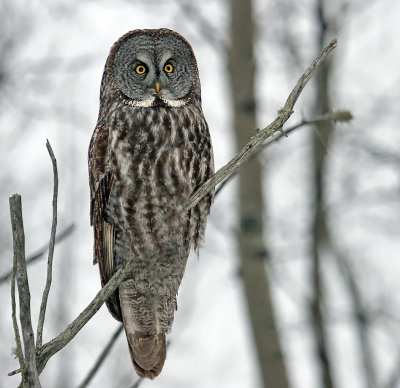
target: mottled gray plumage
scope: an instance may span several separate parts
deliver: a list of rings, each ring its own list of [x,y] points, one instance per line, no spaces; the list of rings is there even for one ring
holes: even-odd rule
[[[193,192],[213,174],[212,148],[207,124],[202,112],[200,85],[196,61],[191,47],[183,37],[171,30],[137,30],[127,33],[114,44],[106,63],[101,86],[99,118],[89,146],[89,168],[91,195],[91,222],[94,227],[94,261],[99,264],[102,286],[126,260],[135,260],[135,266],[132,272],[107,302],[111,315],[124,323],[133,365],[140,376],[154,378],[160,373],[166,356],[165,335],[172,324],[176,307],[176,297],[191,247],[197,249],[203,237],[213,193],[207,196],[191,211],[184,211],[185,204]]]

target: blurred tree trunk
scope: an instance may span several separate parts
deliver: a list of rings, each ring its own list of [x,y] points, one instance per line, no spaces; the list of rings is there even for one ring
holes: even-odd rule
[[[314,193],[314,213],[312,221],[311,239],[312,249],[312,273],[313,295],[311,304],[312,318],[312,326],[315,337],[317,358],[320,364],[323,383],[322,387],[329,388],[334,388],[328,350],[329,346],[326,330],[324,323],[324,292],[321,274],[321,256],[328,245],[328,237],[326,215],[324,209],[325,192],[324,181],[323,182],[326,161],[326,157],[332,130],[332,122],[326,121],[316,125],[313,135],[313,145]],[[316,78],[317,84],[314,106],[315,116],[330,111],[330,104],[329,79],[332,63],[330,58],[327,58],[321,66]],[[316,8],[318,33],[317,37],[318,41],[318,46],[317,51],[321,50],[327,38],[328,25],[324,15],[324,0],[317,0]]]
[[[257,158],[239,174],[239,211],[240,223],[238,233],[239,252],[241,263],[241,274],[246,295],[252,329],[262,375],[264,387],[283,388],[288,386],[285,367],[281,351],[273,313],[269,282],[267,277],[266,268],[267,253],[263,238],[263,216],[264,212],[262,190],[262,168]],[[254,29],[252,17],[252,6],[250,0],[231,0],[231,47],[229,60],[234,108],[233,111],[237,150],[241,149],[254,133],[256,129],[254,85],[254,75],[255,69],[253,55],[253,49]]]
[[[331,235],[327,223],[327,218],[324,210],[325,200],[325,193],[324,174],[326,170],[326,156],[328,152],[333,126],[331,122],[327,121],[316,125],[313,137],[313,145],[315,188],[314,216],[312,233],[313,255],[313,265],[312,272],[314,291],[312,303],[313,327],[316,340],[317,354],[321,367],[324,387],[330,388],[335,386],[332,377],[331,364],[329,360],[329,341],[324,322],[324,292],[321,271],[321,256],[328,251],[336,257],[336,261],[348,289],[349,295],[349,300],[352,304],[356,317],[355,325],[359,341],[360,353],[364,374],[365,386],[369,388],[376,388],[377,384],[371,347],[368,335],[367,313],[363,305],[361,294],[350,269],[345,266],[347,261],[337,249],[332,249]],[[329,19],[325,16],[327,0],[317,0],[316,7],[317,26],[319,31],[318,36],[318,52],[329,39],[338,34],[339,21],[343,19],[346,8],[341,6],[340,11]],[[316,115],[331,111],[330,94],[330,76],[332,72],[332,61],[330,57],[321,66],[317,78],[317,92],[315,97],[314,108]],[[331,36],[327,36],[329,32]]]

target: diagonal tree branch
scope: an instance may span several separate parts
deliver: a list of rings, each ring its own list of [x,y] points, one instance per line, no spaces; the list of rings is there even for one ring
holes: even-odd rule
[[[283,131],[283,126],[290,117],[293,112],[293,108],[305,86],[318,68],[327,56],[337,45],[337,40],[333,39],[321,52],[315,59],[310,66],[300,78],[284,104],[283,108],[279,110],[277,118],[269,125],[263,129],[257,132],[235,157],[224,166],[217,171],[207,182],[202,185],[190,199],[187,205],[188,210],[192,208],[219,183],[241,166],[243,163],[247,162],[253,153],[257,152],[262,145],[264,141],[278,131]]]
[[[52,279],[52,269],[54,250],[55,240],[56,236],[57,218],[57,210],[58,188],[58,179],[57,162],[55,157],[51,145],[47,139],[46,145],[52,162],[53,170],[54,183],[52,205],[53,210],[53,214],[51,232],[49,246],[48,260],[47,269],[47,275],[45,287],[42,298],[37,329],[37,334],[36,347],[39,348],[42,344],[42,336],[45,317],[49,293],[51,285]]]
[[[23,383],[29,387],[34,388],[41,388],[36,362],[36,355],[33,330],[31,321],[30,300],[30,294],[25,259],[25,239],[23,225],[21,199],[21,195],[15,194],[9,198],[11,220],[13,236],[14,255],[16,256],[17,266],[17,271],[16,273],[18,289],[20,309],[20,320],[24,345],[25,361],[25,368],[23,371]]]

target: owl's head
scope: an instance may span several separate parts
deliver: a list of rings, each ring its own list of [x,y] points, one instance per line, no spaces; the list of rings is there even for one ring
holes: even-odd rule
[[[149,29],[130,31],[119,39],[113,46],[106,64],[106,71],[113,88],[124,103],[134,106],[143,107],[157,106],[178,107],[186,105],[193,101],[200,103],[200,85],[196,60],[192,49],[188,42],[179,34],[169,29]]]

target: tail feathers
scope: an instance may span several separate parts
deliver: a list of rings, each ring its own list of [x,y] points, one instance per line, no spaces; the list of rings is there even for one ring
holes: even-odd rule
[[[163,367],[166,356],[166,348],[165,333],[160,333],[147,336],[140,332],[136,332],[132,334],[127,334],[131,359],[138,375],[142,377],[153,379],[159,375]]]
[[[158,376],[162,369],[166,358],[166,347],[165,334],[162,332],[155,333],[156,329],[156,321],[153,322],[154,326],[148,325],[145,331],[139,319],[137,319],[138,315],[143,314],[143,310],[146,310],[146,299],[139,297],[134,288],[132,279],[128,279],[119,285],[119,295],[122,317],[128,342],[131,359],[138,375],[142,377],[153,379]]]

